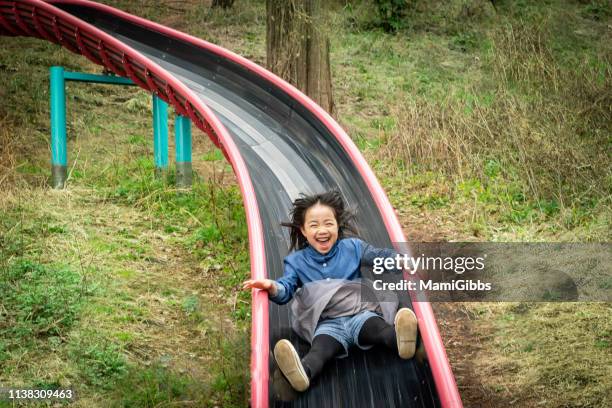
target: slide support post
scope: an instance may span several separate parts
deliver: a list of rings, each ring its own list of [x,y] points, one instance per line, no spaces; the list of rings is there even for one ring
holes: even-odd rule
[[[67,178],[67,147],[66,124],[66,104],[65,87],[64,68],[60,66],[52,66],[50,69],[50,89],[51,143],[52,175],[52,187],[56,189],[63,189]]]
[[[176,115],[175,122],[175,143],[176,165],[176,185],[180,188],[189,188],[192,184],[192,147],[191,126],[191,122],[189,118],[181,115]]]
[[[168,107],[167,103],[155,95],[153,97],[153,117],[154,139],[154,150],[155,172],[156,177],[162,177],[167,172],[168,166]]]

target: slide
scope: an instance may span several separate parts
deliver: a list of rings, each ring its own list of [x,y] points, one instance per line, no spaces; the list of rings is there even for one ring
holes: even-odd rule
[[[247,218],[252,278],[276,278],[283,275],[283,258],[287,255],[289,244],[288,231],[279,224],[287,219],[291,203],[299,194],[338,188],[349,205],[358,208],[358,231],[362,238],[379,247],[389,247],[405,239],[392,207],[371,170],[349,137],[329,115],[302,93],[278,77],[252,62],[215,45],[169,28],[98,3],[82,0],[30,0],[10,1],[0,0],[0,35],[31,36],[54,42],[99,64],[118,75],[130,78],[143,89],[155,94],[173,106],[177,113],[187,116],[220,148],[232,166],[241,189]],[[290,403],[276,400],[272,391],[272,347],[279,338],[289,338],[302,355],[308,347],[292,333],[288,307],[269,303],[266,292],[254,291],[252,311],[251,406],[348,407],[462,407],[461,402],[430,305],[426,302],[413,302],[412,306],[419,320],[420,341],[425,350],[424,357],[404,360],[386,350],[354,351],[348,358],[338,359],[326,366],[322,375],[309,390]]]

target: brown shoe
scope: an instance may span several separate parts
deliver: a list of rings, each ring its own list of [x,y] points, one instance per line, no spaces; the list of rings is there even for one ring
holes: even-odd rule
[[[295,400],[299,397],[300,393],[294,389],[287,379],[278,367],[277,365],[273,370],[272,379],[272,391],[275,398],[281,401],[286,402],[290,402]]]
[[[274,348],[274,356],[278,366],[293,388],[298,391],[304,391],[309,388],[309,380],[297,352],[291,343],[287,339],[282,339],[277,342]]]
[[[397,340],[398,354],[403,359],[409,359],[413,357],[415,353],[417,334],[417,318],[413,311],[408,308],[401,308],[396,314],[394,322]]]

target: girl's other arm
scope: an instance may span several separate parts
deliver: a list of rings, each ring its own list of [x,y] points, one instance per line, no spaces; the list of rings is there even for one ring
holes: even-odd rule
[[[360,239],[361,247],[361,255],[362,253],[361,261],[362,265],[373,266],[375,265],[375,259],[380,258],[391,258],[395,259],[398,254],[394,249],[386,248],[378,248]],[[398,269],[389,272],[402,272],[402,269]],[[381,261],[378,261],[379,266]]]

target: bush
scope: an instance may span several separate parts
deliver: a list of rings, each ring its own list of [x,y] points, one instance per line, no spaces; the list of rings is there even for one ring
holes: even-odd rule
[[[381,19],[380,24],[386,32],[394,32],[403,27],[404,25],[404,21],[405,11],[407,7],[407,0],[375,0],[380,19]]]

